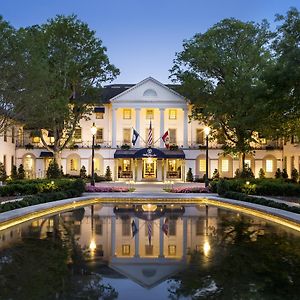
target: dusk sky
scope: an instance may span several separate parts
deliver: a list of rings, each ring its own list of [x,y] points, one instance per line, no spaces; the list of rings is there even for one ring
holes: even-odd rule
[[[0,14],[16,28],[42,23],[58,14],[75,14],[83,21],[88,23],[91,29],[95,30],[97,35],[108,49],[107,53],[112,63],[120,69],[121,74],[113,83],[136,83],[147,77],[151,76],[164,83],[170,82],[169,75],[169,70],[172,66],[175,52],[181,51],[183,40],[191,38],[197,32],[204,32],[211,26],[224,18],[233,17],[246,21],[260,22],[264,18],[268,20],[274,28],[274,17],[276,13],[285,14],[290,7],[300,8],[300,0],[203,0],[153,0],[149,1],[139,0],[110,0],[105,1],[95,0],[0,0]]]

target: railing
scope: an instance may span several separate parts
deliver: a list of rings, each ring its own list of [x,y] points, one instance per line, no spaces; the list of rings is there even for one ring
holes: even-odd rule
[[[167,171],[166,177],[170,179],[180,179],[181,177],[181,172],[177,171]]]
[[[118,178],[133,178],[133,172],[131,171],[122,171],[118,173]]]

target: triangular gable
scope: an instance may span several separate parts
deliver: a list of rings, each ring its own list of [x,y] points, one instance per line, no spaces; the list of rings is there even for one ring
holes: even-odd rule
[[[151,77],[149,77],[130,88],[110,99],[111,103],[116,103],[126,101],[143,101],[147,102],[149,101],[153,102],[170,101],[175,101],[181,103],[186,103],[187,99],[175,91],[169,88],[157,80]],[[150,92],[152,91],[156,92],[152,94],[146,92]]]

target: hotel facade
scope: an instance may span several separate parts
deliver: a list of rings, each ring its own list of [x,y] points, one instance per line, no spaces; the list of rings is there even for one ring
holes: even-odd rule
[[[100,104],[95,106],[89,120],[82,119],[75,131],[73,139],[69,146],[60,153],[63,172],[70,175],[78,175],[82,166],[91,174],[92,150],[92,139],[91,128],[94,123],[97,128],[95,136],[95,155],[94,162],[95,172],[99,175],[105,174],[105,170],[109,165],[114,181],[156,181],[160,182],[169,181],[185,181],[187,172],[190,167],[195,178],[202,178],[205,173],[206,159],[206,141],[203,124],[189,118],[191,113],[192,105],[187,99],[175,91],[176,85],[165,85],[150,77],[136,84],[113,84],[104,87],[102,99],[98,99]],[[53,155],[44,148],[39,137],[29,130],[16,126],[7,130],[0,138],[0,160],[5,166],[8,175],[10,174],[12,165],[18,166],[23,163],[27,178],[43,178]],[[265,171],[266,177],[274,177],[277,168],[285,168],[290,176],[292,168],[300,169],[300,151],[296,142],[272,141],[260,138],[260,143],[253,145],[253,154],[246,156],[246,161],[257,178],[261,168]],[[236,170],[241,168],[241,159],[237,156],[223,155],[222,146],[213,140],[209,139],[208,148],[208,176],[212,177],[214,171],[218,170],[221,177],[233,177]],[[168,130],[170,148],[166,149],[162,136]],[[139,135],[135,144],[132,144],[133,128]],[[149,149],[148,141],[150,126],[152,135],[151,147]],[[52,137],[46,137],[50,144]]]

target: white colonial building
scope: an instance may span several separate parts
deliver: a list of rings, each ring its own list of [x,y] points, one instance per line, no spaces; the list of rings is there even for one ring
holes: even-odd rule
[[[98,130],[95,136],[95,172],[99,175],[103,175],[108,165],[111,169],[114,181],[160,181],[173,180],[184,181],[188,169],[191,168],[193,173],[196,177],[202,178],[205,173],[205,141],[204,126],[196,121],[190,121],[191,106],[190,102],[176,91],[176,86],[163,84],[150,77],[137,84],[114,84],[105,86],[102,98],[88,121],[81,120],[80,125],[75,131],[72,143],[61,154],[61,164],[65,174],[78,175],[81,167],[85,166],[86,170],[91,174],[91,150],[92,140],[91,127],[94,122]],[[0,161],[3,162],[9,175],[13,164],[18,165],[23,164],[28,178],[44,177],[52,154],[44,149],[39,138],[32,132],[16,127],[7,131],[0,139]],[[251,168],[257,178],[261,167],[265,172],[267,177],[273,177],[277,168],[286,168],[289,175],[294,167],[299,171],[300,157],[299,144],[269,141],[261,138],[261,144],[256,145],[252,155],[246,156],[246,162]],[[232,177],[241,164],[239,157],[222,155],[222,147],[215,141],[209,141],[209,178],[216,168],[222,177]],[[170,145],[177,145],[172,150],[166,148],[161,138],[167,130],[169,134]],[[150,125],[151,121],[152,145],[150,151],[147,145]],[[132,138],[134,128],[139,134],[136,144],[132,146]]]

